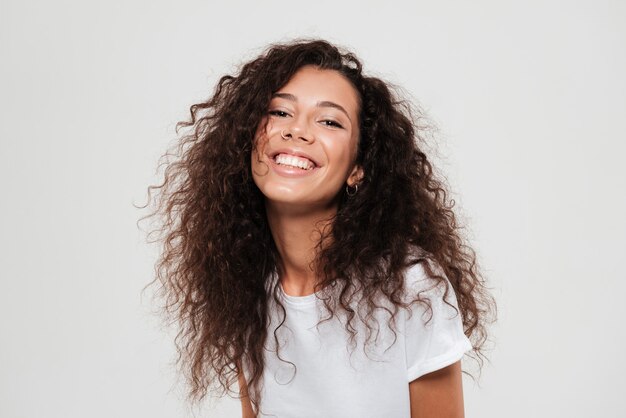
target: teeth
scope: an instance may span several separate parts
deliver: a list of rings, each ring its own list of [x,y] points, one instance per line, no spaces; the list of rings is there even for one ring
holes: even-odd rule
[[[283,165],[287,165],[307,170],[313,169],[314,165],[311,161],[305,158],[297,157],[292,155],[284,154],[278,154],[275,158],[276,163]]]

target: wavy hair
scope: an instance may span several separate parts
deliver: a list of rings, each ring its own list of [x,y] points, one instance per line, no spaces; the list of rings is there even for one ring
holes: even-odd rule
[[[179,365],[188,380],[190,400],[199,401],[212,389],[232,394],[244,361],[250,368],[248,383],[252,402],[256,407],[260,398],[259,384],[264,367],[263,348],[268,335],[269,296],[278,302],[276,289],[267,289],[268,280],[280,266],[280,258],[268,227],[263,196],[252,179],[250,157],[256,146],[255,133],[267,114],[271,97],[304,65],[338,71],[350,81],[360,96],[360,134],[356,161],[365,171],[357,195],[351,196],[340,190],[338,209],[329,229],[323,232],[317,250],[317,265],[322,266],[316,290],[332,284],[338,297],[323,300],[330,315],[340,312],[348,314],[347,331],[354,337],[354,289],[360,289],[359,302],[366,303],[368,331],[373,311],[379,307],[376,296],[382,294],[396,307],[405,307],[403,277],[407,267],[422,262],[428,275],[444,285],[447,298],[450,285],[456,297],[465,333],[473,343],[472,356],[482,364],[488,323],[495,318],[495,303],[478,268],[475,253],[463,237],[443,180],[439,179],[425,153],[425,116],[400,96],[390,84],[364,74],[358,57],[323,40],[305,39],[269,46],[259,57],[241,66],[236,75],[223,75],[208,100],[190,106],[190,118],[176,125],[186,130],[172,153],[166,153],[163,183],[148,187],[148,203],[155,189],[155,209],[149,216],[159,215],[159,227],[150,232],[163,247],[154,270],[165,310],[180,326],[176,341]],[[418,297],[415,301],[429,305],[428,300]]]

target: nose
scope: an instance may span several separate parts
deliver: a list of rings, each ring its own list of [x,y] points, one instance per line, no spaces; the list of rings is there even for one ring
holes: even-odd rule
[[[312,143],[315,141],[314,137],[307,128],[307,125],[305,121],[300,122],[295,120],[280,132],[283,139],[284,140],[290,139],[293,140],[303,141],[307,143]]]

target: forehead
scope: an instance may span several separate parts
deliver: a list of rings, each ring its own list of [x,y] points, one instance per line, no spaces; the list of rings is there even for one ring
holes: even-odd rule
[[[308,102],[330,101],[338,103],[346,109],[351,114],[356,117],[359,105],[359,94],[350,81],[337,71],[327,69],[323,69],[313,66],[306,66],[299,69],[284,86],[277,91],[283,93],[289,93],[295,95],[299,101]]]

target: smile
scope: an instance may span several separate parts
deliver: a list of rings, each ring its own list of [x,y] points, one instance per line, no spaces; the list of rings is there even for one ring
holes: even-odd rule
[[[280,165],[299,168],[305,170],[311,170],[315,168],[315,164],[309,159],[288,154],[280,153],[275,156],[274,159],[275,162]]]
[[[284,154],[280,154],[275,158],[269,158],[270,166],[273,172],[283,177],[304,177],[312,175],[320,168],[307,159]]]

